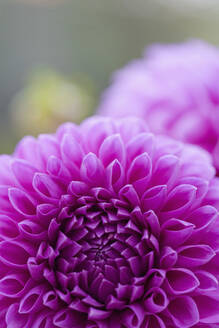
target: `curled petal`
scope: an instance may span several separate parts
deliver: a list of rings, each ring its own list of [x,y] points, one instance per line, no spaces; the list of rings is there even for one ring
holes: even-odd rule
[[[182,220],[174,219],[170,219],[163,224],[161,230],[160,240],[162,244],[173,247],[173,248],[178,246],[184,243],[191,235],[193,231],[194,227],[194,225],[188,222]]]
[[[197,208],[202,202],[207,193],[209,184],[208,180],[202,179],[204,178],[194,177],[186,177],[182,179],[181,179],[180,183],[192,185],[197,188],[196,191],[196,198],[193,203],[192,206],[192,208]]]
[[[142,120],[134,116],[132,117],[128,117],[122,118],[116,122],[116,125],[118,130],[122,137],[122,138],[126,143],[137,135],[143,133],[148,132],[148,128],[145,122]]]
[[[101,320],[108,319],[106,318],[110,317],[111,313],[112,312],[98,309],[91,307],[90,307],[88,315],[88,319],[96,321]]]
[[[0,294],[3,295],[7,297],[15,297],[13,298],[19,297],[22,293],[26,282],[26,278],[24,274],[18,273],[14,273],[16,274],[11,274],[7,275],[0,280]]]
[[[60,142],[63,138],[65,134],[69,134],[73,137],[79,142],[80,142],[82,137],[80,131],[79,132],[79,127],[75,124],[71,122],[66,122],[68,123],[64,123],[59,126],[56,132],[56,136],[58,141]]]
[[[164,246],[161,252],[160,263],[160,267],[163,269],[169,268],[174,266],[177,261],[178,256],[176,251],[170,247],[168,246]]]
[[[54,292],[56,291],[51,290],[49,291],[43,295],[43,304],[47,307],[51,308],[53,310],[57,309],[59,305],[58,297],[56,293]]]
[[[121,199],[126,201],[133,206],[138,206],[140,202],[138,195],[136,191],[132,185],[126,185],[120,190],[119,195]]]
[[[53,319],[53,323],[56,327],[63,328],[69,327],[76,328],[83,326],[83,320],[78,313],[75,312],[67,309],[64,309],[55,314]]]
[[[179,159],[177,156],[171,155],[166,155],[159,157],[159,158],[156,163],[155,166],[152,179],[152,185],[166,185],[169,189],[172,185],[172,184],[176,179],[179,173]]]
[[[162,210],[162,217],[166,219],[167,218],[180,216],[184,214],[191,206],[196,196],[196,187],[195,187],[191,185],[183,184],[184,185],[179,185],[172,190],[168,196],[167,200]]]
[[[29,257],[27,261],[27,266],[32,279],[36,281],[41,281],[42,279],[45,267],[45,263],[38,263],[37,259],[34,257]]]
[[[34,254],[34,249],[32,245],[23,243],[22,244],[14,241],[4,241],[0,243],[0,258],[2,262],[10,266],[17,268],[26,268],[27,266],[27,261],[30,256]]]
[[[163,289],[156,287],[155,288],[151,288],[148,292],[148,296],[146,293],[146,297],[144,302],[145,310],[150,313],[152,314],[161,312],[167,307],[169,302],[166,294]]]
[[[169,270],[168,270],[166,274],[166,279],[167,287],[169,291],[170,292],[177,295],[178,294],[182,294],[189,293],[195,290],[199,285],[199,281],[195,275],[189,270],[182,268],[174,268]]]
[[[34,138],[30,136],[26,136],[19,142],[15,150],[14,155],[18,158],[26,160],[27,162],[31,164],[38,169],[44,169],[45,165],[40,155],[39,149],[39,145],[38,141]]]
[[[68,166],[70,165],[70,167],[73,163],[77,166],[80,167],[84,154],[84,152],[80,144],[73,136],[69,134],[65,134],[62,140],[61,149],[62,158],[64,163]]]
[[[60,148],[58,143],[55,137],[51,135],[44,134],[40,134],[38,138],[39,146],[39,151],[41,156],[46,163],[48,159],[48,158],[53,155],[53,156],[60,157]]]
[[[37,216],[39,219],[48,220],[55,216],[58,212],[58,207],[52,204],[46,203],[45,203],[37,206]]]
[[[10,188],[8,192],[9,198],[12,205],[15,210],[19,213],[25,216],[26,215],[34,215],[36,212],[36,204],[35,200],[31,199],[30,198],[25,192],[19,189],[15,188]]]
[[[148,273],[146,277],[147,277],[147,288],[160,287],[163,283],[165,279],[165,272],[164,270],[156,269],[150,269]]]
[[[190,245],[188,246],[184,246],[178,249],[178,259],[177,264],[183,267],[194,267],[203,265],[209,262],[215,255],[215,253],[210,246],[206,245]]]
[[[11,165],[11,160],[12,160],[10,156],[6,155],[0,155],[0,165],[1,169],[0,176],[0,185],[11,186],[16,186],[16,183],[13,178],[13,174],[12,173],[10,163]]]
[[[68,187],[68,192],[73,195],[76,196],[81,196],[87,193],[89,189],[88,185],[85,183],[81,181],[71,181],[71,182]]]
[[[205,206],[206,205],[211,205],[218,209],[219,211],[219,201],[218,197],[219,189],[219,177],[216,177],[210,181],[209,188],[205,198],[203,202]]]
[[[124,169],[120,162],[116,159],[107,167],[106,172],[106,174],[109,187],[113,189],[114,191],[118,191],[125,183],[125,174]]]
[[[14,209],[10,202],[8,195],[8,193],[9,187],[7,186],[2,185],[1,187],[0,185],[0,207],[3,213],[6,212],[10,212],[14,213]]]
[[[200,233],[202,230],[207,231],[205,230],[209,230],[209,226],[216,220],[218,216],[218,212],[213,206],[205,205],[207,206],[203,206],[197,209],[190,214],[188,220],[189,221],[195,226],[195,230],[194,232]]]
[[[166,328],[166,326],[162,319],[157,315],[151,315],[147,317],[145,324],[145,328],[155,328],[153,327],[160,328]]]
[[[178,297],[172,300],[169,305],[168,307],[168,311],[171,318],[175,326],[179,328],[188,328],[193,326],[199,322],[199,312],[195,302],[194,301],[191,297],[185,296],[181,296],[183,297]]]
[[[158,185],[147,190],[142,196],[141,201],[143,206],[143,210],[153,210],[155,211],[161,208],[166,198],[167,193],[167,189],[166,185]]]
[[[135,158],[143,153],[147,153],[150,157],[153,153],[154,147],[154,135],[150,133],[142,133],[137,135],[129,141],[126,147],[126,150],[129,162],[132,162],[134,158]]]
[[[124,313],[122,322],[128,327],[132,328],[137,327],[141,327],[141,325],[143,322],[146,315],[144,307],[140,304],[137,303],[130,305],[127,311]]]
[[[119,134],[115,134],[106,138],[101,145],[99,151],[99,157],[105,167],[106,167],[115,160],[117,160],[122,164],[126,163],[125,162],[125,150],[123,142]]]
[[[38,313],[32,315],[31,318],[31,328],[49,328],[54,327],[52,321],[53,316],[53,312],[50,313],[47,308],[45,311],[41,311]]]
[[[71,177],[69,170],[66,167],[61,159],[56,157],[52,155],[52,156],[49,157],[47,163],[47,170],[49,174],[55,177],[57,177],[65,180],[69,180]]]
[[[45,291],[45,286],[43,285],[39,285],[29,290],[31,291],[27,292],[25,296],[21,299],[19,307],[19,313],[24,314],[32,313],[37,312],[42,309],[43,301],[43,295]]]
[[[137,191],[141,194],[143,194],[143,190],[144,191],[151,177],[151,173],[152,165],[151,160],[147,153],[143,153],[134,159],[127,173],[128,178],[128,182],[134,186]]]
[[[33,186],[34,188],[41,197],[47,201],[51,201],[51,199],[59,199],[60,197],[64,192],[64,188],[61,187],[53,178],[46,174],[40,173],[36,173],[34,176],[33,182]]]
[[[47,235],[47,232],[38,224],[37,223],[27,219],[27,220],[22,221],[18,224],[21,234],[27,239],[31,241],[35,239],[36,240],[42,240],[46,239]]]
[[[187,220],[194,224],[195,229],[194,229],[190,239],[193,243],[197,243],[200,241],[209,245],[212,246],[213,249],[217,249],[219,245],[217,241],[218,240],[217,236],[217,232],[218,230],[217,226],[218,216],[219,218],[218,212],[213,206],[205,205],[192,212],[189,216]]]
[[[94,153],[88,153],[83,159],[83,161],[81,167],[81,176],[84,181],[94,185],[102,185],[104,180],[104,170],[103,166],[101,162],[96,156]]]
[[[25,160],[17,159],[13,161],[11,165],[12,170],[19,184],[27,190],[31,190],[33,189],[32,184],[34,175],[37,171],[37,169],[32,165],[26,161]]]
[[[218,323],[219,321],[219,302],[213,298],[209,297],[206,295],[201,295],[194,297],[196,303],[199,311],[200,317],[200,323],[210,324],[213,323]]]
[[[5,215],[0,215],[0,239],[12,239],[16,238],[19,234],[18,226],[16,222],[14,221],[9,217]]]
[[[195,272],[195,274],[198,279],[200,284],[199,285],[198,289],[206,293],[210,291],[216,290],[218,287],[218,279],[212,274],[206,271],[202,270],[199,270]]]
[[[98,155],[99,149],[104,140],[109,136],[117,132],[115,126],[114,122],[113,120],[109,118],[105,119],[101,117],[91,117],[84,121],[81,126],[81,130],[84,136],[84,146],[88,151],[92,152],[97,155]]]
[[[7,311],[5,318],[7,324],[7,328],[22,328],[26,326],[27,328],[28,319],[29,319],[28,315],[19,313],[19,305],[20,304],[16,303],[11,305],[10,306]]]

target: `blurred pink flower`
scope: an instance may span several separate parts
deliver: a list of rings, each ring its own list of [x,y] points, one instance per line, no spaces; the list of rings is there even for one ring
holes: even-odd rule
[[[69,123],[62,125],[54,135],[41,135],[36,139],[27,136],[20,142],[12,156],[2,155],[0,159],[0,310],[1,328],[73,328],[118,328],[213,327],[214,323],[219,323],[218,263],[219,257],[219,223],[218,219],[219,179],[214,178],[215,169],[211,166],[208,153],[193,146],[188,146],[165,137],[156,137],[149,132],[142,121],[132,118],[116,120],[94,117],[85,121],[79,126]]]
[[[213,156],[215,166],[219,171],[219,49],[200,41],[190,41],[186,43],[173,45],[152,45],[146,52],[142,59],[136,60],[131,63],[126,67],[114,74],[112,84],[104,94],[99,109],[99,113],[112,116],[120,117],[130,115],[136,115],[145,119],[151,130],[154,132],[162,133],[186,142],[196,144],[208,150]]]

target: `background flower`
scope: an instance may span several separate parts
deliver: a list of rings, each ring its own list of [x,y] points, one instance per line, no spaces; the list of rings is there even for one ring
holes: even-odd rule
[[[133,118],[128,118],[117,120],[93,117],[85,121],[79,126],[69,123],[62,125],[54,135],[41,135],[36,139],[27,136],[19,143],[13,156],[0,156],[0,316],[2,328],[51,328],[55,327],[118,328],[210,327],[219,322],[218,264],[219,234],[218,214],[219,184],[207,153],[193,146],[187,146],[166,137],[156,137],[148,131],[143,122]]]
[[[142,59],[136,60],[123,69],[117,72],[113,77],[113,83],[104,94],[100,108],[100,113],[115,116],[124,116],[132,114],[142,117],[146,120],[152,131],[169,135],[175,138],[202,146],[210,152],[213,156],[215,165],[219,171],[219,52],[217,48],[200,41],[190,41],[184,44],[166,45],[155,45],[149,48]]]

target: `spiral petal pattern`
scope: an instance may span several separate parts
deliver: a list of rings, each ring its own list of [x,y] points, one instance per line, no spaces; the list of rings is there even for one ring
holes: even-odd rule
[[[2,328],[67,328],[72,327],[97,328],[164,328],[215,327],[219,322],[219,301],[218,290],[219,268],[218,264],[219,250],[219,229],[218,210],[219,194],[214,194],[218,187],[218,180],[207,153],[192,146],[186,146],[169,138],[156,136],[150,133],[142,122],[134,118],[116,120],[94,117],[85,121],[79,126],[68,123],[61,126],[54,135],[42,135],[37,139],[26,137],[19,143],[13,155],[0,157],[0,164],[4,173],[0,177],[0,315]]]

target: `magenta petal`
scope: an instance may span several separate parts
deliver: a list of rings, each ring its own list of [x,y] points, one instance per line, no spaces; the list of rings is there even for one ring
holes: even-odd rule
[[[141,199],[143,207],[143,208],[145,211],[150,210],[157,210],[161,208],[166,198],[167,193],[167,189],[166,185],[159,185],[149,189],[143,194]]]
[[[113,188],[113,190],[118,191],[125,183],[125,174],[124,169],[120,162],[116,159],[108,166],[106,172],[108,184],[110,188]]]
[[[216,300],[205,295],[201,295],[197,297],[195,297],[195,299],[200,315],[200,322],[203,323],[209,324],[214,323],[218,323],[219,321],[219,305],[218,300]]]
[[[39,146],[39,151],[41,156],[44,161],[47,161],[50,156],[52,155],[58,157],[60,157],[60,152],[59,145],[57,142],[55,137],[51,135],[46,134],[42,134],[38,136]]]
[[[133,184],[137,191],[141,194],[143,194],[143,192],[149,181],[151,176],[151,160],[147,153],[144,153],[135,158],[130,167],[127,174],[128,176],[128,183]]]
[[[21,328],[25,327],[28,321],[28,316],[24,314],[20,314],[19,311],[19,304],[17,303],[13,304],[8,308],[6,315],[6,318],[7,328]]]
[[[83,157],[84,153],[82,148],[76,139],[72,137],[73,136],[69,134],[65,134],[63,138],[61,146],[62,158],[65,163],[69,163],[70,164],[71,162],[75,164],[79,167],[81,164]]]
[[[177,261],[177,256],[178,258],[177,252],[175,250],[168,246],[164,247],[163,248],[161,254],[160,260],[160,264],[161,268],[165,269],[168,268],[173,267]]]
[[[45,287],[43,285],[39,285],[32,289],[21,299],[19,307],[19,313],[24,314],[37,312],[37,311],[41,310],[42,306],[42,301],[43,295],[45,291]]]
[[[34,176],[33,182],[33,186],[35,190],[39,193],[40,196],[47,201],[47,200],[54,199],[59,199],[64,192],[63,188],[52,178],[48,175],[46,174],[36,173]]]
[[[96,185],[102,185],[104,180],[104,170],[103,166],[101,162],[96,156],[96,155],[92,153],[88,153],[84,158],[81,167],[81,176],[83,180],[91,184]]]
[[[132,160],[143,153],[147,153],[150,157],[152,155],[154,148],[154,135],[149,133],[142,133],[137,135],[128,142],[127,147],[126,146],[129,162],[132,162]]]
[[[212,248],[207,245],[191,245],[189,246],[185,246],[180,248],[178,251],[179,252],[177,264],[183,267],[194,267],[203,265],[207,263],[215,256],[215,252],[212,249]]]
[[[0,294],[8,297],[18,297],[20,293],[23,289],[25,285],[26,281],[25,276],[26,275],[18,273],[16,274],[11,274],[7,275],[0,280]]]
[[[188,328],[193,326],[199,322],[199,313],[196,304],[191,297],[185,296],[181,296],[183,297],[178,297],[172,300],[169,305],[168,308],[169,313],[172,320],[175,326],[179,328]]]
[[[213,291],[211,290],[216,290],[218,287],[218,279],[212,274],[206,271],[202,270],[199,270],[195,272],[195,274],[198,279],[200,284],[198,288],[202,291],[204,292]]]
[[[148,132],[148,128],[146,124],[146,123],[141,120],[140,120],[134,116],[130,117],[127,117],[119,119],[121,120],[116,120],[115,122],[118,130],[121,135],[123,140],[127,143],[128,142],[137,135],[143,133]]]
[[[53,156],[50,156],[47,162],[47,170],[50,175],[61,178],[61,179],[68,180],[71,178],[71,175],[69,171],[64,164],[61,159],[58,158],[52,155]]]
[[[17,268],[26,268],[27,266],[27,260],[29,256],[34,253],[34,249],[29,245],[20,244],[20,243],[13,241],[4,241],[0,243],[0,258],[2,262],[10,266]]]
[[[39,154],[39,146],[38,141],[34,138],[30,136],[26,136],[19,142],[15,150],[15,156],[18,158],[26,160],[28,162],[32,165],[39,169],[43,168],[44,166],[44,164]]]
[[[199,285],[199,281],[195,275],[189,270],[181,268],[175,268],[168,270],[166,274],[166,281],[169,292],[177,295],[182,294],[189,293],[195,290]]]
[[[160,328],[166,328],[166,326],[162,319],[157,315],[150,315],[146,320],[145,324],[145,328],[155,328],[153,327]]]
[[[9,217],[5,215],[0,215],[0,238],[4,236],[5,239],[12,239],[16,238],[19,234],[18,226],[16,222],[14,221]]]
[[[15,188],[10,188],[9,191],[9,198],[12,205],[16,211],[23,215],[31,215],[35,214],[36,208],[35,209],[36,202],[33,201],[26,193],[19,189]]]
[[[155,166],[154,174],[153,175],[152,180],[154,185],[160,184],[166,184],[170,188],[174,180],[179,172],[179,158],[173,155],[164,155],[159,158]]]
[[[168,196],[166,203],[163,208],[162,210],[162,214],[164,218],[167,218],[177,216],[184,214],[186,210],[188,210],[191,206],[193,201],[194,201],[196,194],[196,190],[195,186],[183,184],[185,185],[180,185],[173,189]]]
[[[194,225],[185,221],[176,219],[171,219],[167,221],[162,225],[160,239],[161,243],[165,245],[170,246],[173,248],[178,246],[184,243],[191,235],[193,231],[194,227]]]
[[[149,290],[148,295],[146,295],[146,298],[144,302],[145,310],[150,313],[152,314],[161,312],[167,307],[169,302],[167,296],[165,292],[160,288],[159,288],[156,287]]]
[[[125,158],[125,151],[123,142],[119,134],[115,134],[115,135],[110,136],[104,140],[99,150],[99,157],[105,167],[106,167],[115,160],[117,159],[121,164],[124,164]]]
[[[140,202],[138,195],[136,191],[132,185],[127,185],[120,189],[119,195],[122,199],[126,201],[133,206],[137,206],[141,203]]]
[[[11,164],[12,170],[17,180],[21,186],[28,190],[32,190],[32,183],[33,177],[36,172],[37,171],[35,167],[28,163],[27,161],[19,159],[15,159]]]
[[[108,318],[110,315],[111,314],[110,311],[108,311],[100,310],[92,307],[89,309],[88,318],[91,320],[102,320]]]
[[[63,309],[56,313],[53,319],[53,325],[54,323],[55,327],[64,328],[69,327],[76,328],[83,324],[83,320],[79,320],[78,314],[72,311],[67,309]]]

